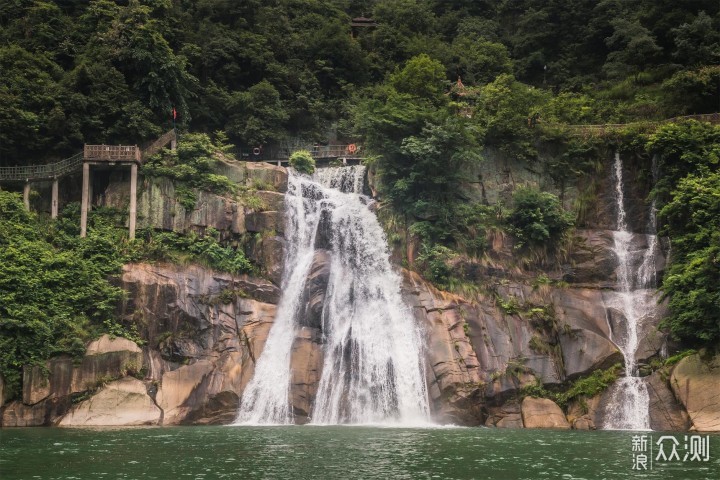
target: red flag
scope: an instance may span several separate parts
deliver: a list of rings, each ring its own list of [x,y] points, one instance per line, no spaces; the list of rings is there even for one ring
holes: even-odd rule
[[[177,113],[175,108],[174,106],[172,110],[173,119],[174,121],[177,117]]]

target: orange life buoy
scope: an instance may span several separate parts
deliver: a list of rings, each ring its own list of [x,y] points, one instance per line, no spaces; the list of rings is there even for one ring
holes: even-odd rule
[[[357,150],[357,146],[354,144],[350,144],[348,147],[348,151],[351,153],[355,153]]]

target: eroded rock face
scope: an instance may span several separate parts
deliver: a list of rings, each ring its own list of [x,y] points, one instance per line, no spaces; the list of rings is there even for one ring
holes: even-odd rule
[[[549,399],[530,397],[525,397],[522,402],[521,408],[523,421],[525,428],[543,428],[570,429],[570,425],[559,406]]]
[[[145,384],[141,381],[132,377],[125,378],[109,383],[89,399],[77,404],[59,422],[58,426],[116,426],[157,425],[160,421],[162,412],[147,393]]]
[[[664,372],[657,371],[645,378],[650,402],[649,408],[650,428],[657,431],[687,431],[691,425],[690,419],[687,413],[675,397],[670,387],[668,379],[664,377]]]
[[[700,354],[694,354],[681,360],[674,368],[670,380],[670,384],[675,395],[684,406],[690,418],[694,430],[705,432],[720,431],[720,355],[710,358],[703,359]]]
[[[293,412],[297,423],[303,424],[308,422],[312,414],[312,408],[317,392],[322,372],[323,360],[323,353],[321,343],[321,334],[318,328],[302,327],[298,333],[294,341],[291,354],[291,367],[292,371],[290,393]]]
[[[218,195],[210,192],[195,190],[196,202],[191,209],[185,208],[179,200],[175,185],[172,180],[164,177],[146,178],[141,183],[137,200],[138,226],[184,233],[192,231],[202,231],[211,226],[225,235],[240,235],[247,232],[282,231],[282,221],[283,193],[287,188],[287,169],[264,163],[225,161],[220,160],[215,163],[214,170],[219,174],[224,175],[237,184],[252,189],[262,205],[262,213],[248,208],[240,197]],[[100,198],[101,204],[125,210],[129,201],[129,179],[121,175],[116,175],[111,178],[110,184]]]

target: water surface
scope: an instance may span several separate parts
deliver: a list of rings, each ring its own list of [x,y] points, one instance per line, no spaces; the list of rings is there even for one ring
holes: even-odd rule
[[[632,470],[632,433],[604,431],[589,432],[468,428],[426,429],[288,426],[276,427],[219,427],[198,427],[73,429],[45,428],[0,430],[0,476],[2,480],[25,479],[219,479],[223,478],[262,479],[388,479],[460,479],[483,478],[512,479],[609,479],[632,478],[655,479],[720,479],[720,435],[711,436],[711,457],[708,463],[688,462],[656,463],[653,470],[638,474]],[[682,446],[684,434],[676,434]],[[644,432],[658,438],[658,432]]]

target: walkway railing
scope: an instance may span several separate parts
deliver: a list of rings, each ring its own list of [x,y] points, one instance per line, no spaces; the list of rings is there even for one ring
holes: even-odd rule
[[[715,125],[720,124],[720,113],[711,113],[709,114],[698,114],[674,117],[662,120],[654,121],[642,121],[619,124],[597,124],[575,125],[549,123],[545,124],[552,127],[564,128],[572,131],[576,134],[588,134],[586,135],[600,134],[626,127],[631,125],[644,126],[651,128],[655,128],[661,125],[689,120],[695,120],[701,122],[710,123]]]
[[[176,133],[175,129],[171,129],[149,145],[143,149],[142,154],[142,159],[144,160],[153,155],[157,153],[164,147],[171,142],[176,140]]]
[[[65,175],[80,168],[83,162],[83,151],[68,158],[52,164],[23,166],[4,167],[0,167],[0,181],[16,181],[39,180],[46,180],[60,177]]]
[[[84,145],[84,159],[94,161],[123,162],[140,162],[141,158],[141,149],[135,145],[131,146],[115,145]]]

